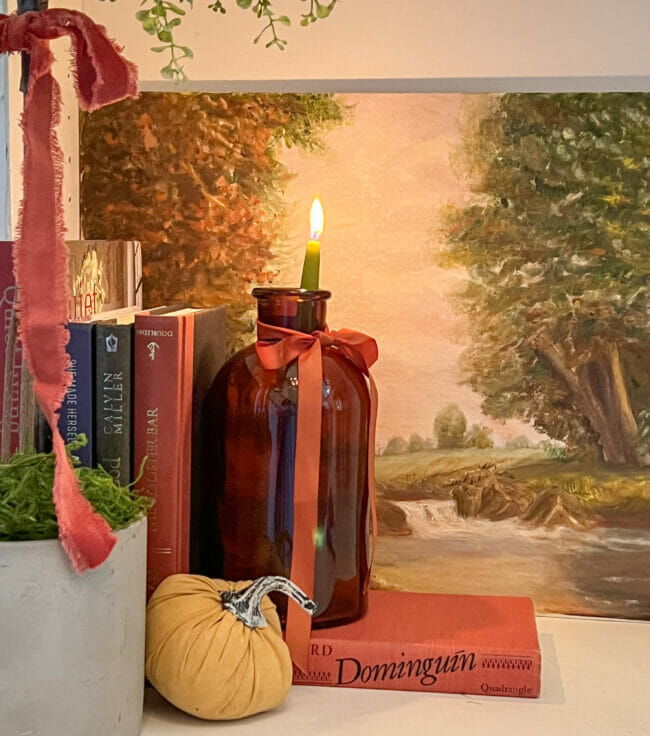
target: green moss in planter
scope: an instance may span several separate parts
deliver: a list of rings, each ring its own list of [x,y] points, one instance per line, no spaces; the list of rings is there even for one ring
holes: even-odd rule
[[[18,541],[52,539],[59,535],[52,495],[52,488],[54,473],[54,455],[41,453],[28,455],[17,453],[10,460],[8,464],[0,465],[0,541]],[[79,479],[82,492],[99,514],[104,517],[113,530],[123,528],[146,513],[152,502],[149,497],[141,495],[131,487],[120,487],[115,484],[111,476],[102,468],[75,467],[75,471]],[[77,442],[68,444],[69,453],[86,443],[82,435]]]

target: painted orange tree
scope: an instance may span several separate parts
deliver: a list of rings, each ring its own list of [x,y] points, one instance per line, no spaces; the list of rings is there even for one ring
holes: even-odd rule
[[[290,173],[279,163],[278,154],[282,145],[319,149],[322,131],[341,122],[345,112],[330,95],[262,94],[222,95],[206,94],[144,93],[139,99],[126,101],[83,117],[81,128],[81,217],[85,238],[141,240],[143,247],[145,305],[182,302],[197,306],[228,304],[233,348],[252,327],[250,285],[271,283],[274,276],[273,259],[282,249],[283,185]]]
[[[484,397],[483,410],[494,418],[521,417],[574,451],[596,452],[605,463],[640,464],[650,455],[650,157],[650,94],[508,94],[494,99],[492,107],[468,124],[461,160],[474,197],[467,207],[449,209],[443,214],[447,239],[444,262],[466,268],[470,280],[460,302],[471,319],[472,345],[465,354],[468,383]]]

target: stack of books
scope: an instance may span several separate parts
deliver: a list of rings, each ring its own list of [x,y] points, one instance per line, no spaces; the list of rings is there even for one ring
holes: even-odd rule
[[[136,483],[136,487],[156,500],[149,514],[147,590],[149,596],[167,575],[190,571],[190,516],[192,501],[200,497],[209,481],[207,471],[210,449],[205,430],[209,416],[207,394],[226,356],[226,307],[203,309],[180,309],[169,311],[154,311],[136,315],[133,346],[135,374],[134,409],[134,468],[139,469],[145,459],[142,476]]]
[[[68,316],[71,323],[90,320],[100,313],[112,310],[142,307],[142,260],[140,243],[133,241],[112,241],[83,240],[67,242],[69,271],[68,286],[70,297]],[[8,455],[18,450],[30,449],[34,440],[33,410],[29,411],[27,396],[29,387],[23,387],[23,380],[28,377],[23,365],[20,341],[16,339],[17,326],[15,308],[18,295],[13,273],[12,242],[0,241],[0,303],[2,332],[0,344],[0,416],[2,420],[2,460],[7,461]]]
[[[192,501],[207,482],[205,453],[210,451],[205,438],[207,392],[226,357],[226,315],[224,307],[199,309],[164,306],[143,311],[140,292],[141,260],[139,244],[118,242],[82,241],[69,243],[71,272],[70,285],[71,293],[68,352],[73,380],[60,408],[59,429],[67,443],[84,433],[88,443],[74,452],[83,466],[102,466],[120,486],[132,484],[155,500],[149,516],[147,584],[149,593],[169,574],[190,571],[190,512]],[[12,453],[19,449],[20,401],[22,369],[19,344],[8,350],[10,328],[15,332],[15,286],[12,269],[10,242],[0,244],[0,281],[4,331],[0,351],[0,376],[8,375],[8,391],[0,391],[6,400],[6,415],[16,420],[3,425],[12,441],[4,443]],[[42,430],[36,430],[36,449],[47,451],[47,438]]]
[[[128,309],[96,315],[87,322],[70,324],[71,341],[69,345],[73,382],[63,403],[60,416],[61,428],[67,442],[83,432],[89,440],[78,455],[82,464],[103,467],[119,485],[131,484],[156,501],[149,513],[148,568],[147,582],[150,594],[166,575],[189,571],[190,521],[191,501],[205,482],[204,439],[202,430],[205,425],[207,394],[226,354],[226,316],[224,307],[203,309],[164,307],[148,310]]]

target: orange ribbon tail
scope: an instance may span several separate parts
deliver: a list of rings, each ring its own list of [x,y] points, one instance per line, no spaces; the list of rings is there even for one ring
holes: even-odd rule
[[[52,432],[53,451],[56,457],[53,493],[61,542],[75,569],[80,572],[98,566],[107,558],[116,540],[105,520],[95,512],[82,494],[58,427],[58,411],[71,380],[65,347],[68,340],[68,276],[67,251],[64,241],[62,198],[63,155],[54,130],[60,119],[60,90],[51,73],[53,59],[48,40],[68,35],[72,40],[73,68],[80,107],[90,112],[106,104],[137,95],[136,68],[120,55],[120,49],[106,37],[106,31],[80,12],[60,8],[14,16],[0,15],[0,53],[24,52],[30,53],[30,74],[22,121],[24,143],[23,198],[18,226],[19,233],[13,252],[15,274],[18,291],[19,335],[28,367],[34,378],[34,393]]]
[[[299,383],[294,478],[294,525],[290,579],[310,597],[314,595],[315,564],[316,552],[314,535],[317,531],[322,411],[322,347],[334,347],[367,376],[371,410],[369,420],[367,477],[372,528],[371,565],[376,543],[377,525],[374,466],[375,431],[377,411],[377,389],[368,369],[378,358],[377,343],[367,335],[349,330],[315,332],[307,334],[258,322],[257,355],[263,367],[274,371],[298,358]],[[304,672],[309,672],[311,616],[299,606],[289,601],[285,638],[295,664]]]

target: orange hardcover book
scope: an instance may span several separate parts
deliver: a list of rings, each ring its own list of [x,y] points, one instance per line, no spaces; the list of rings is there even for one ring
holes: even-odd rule
[[[306,674],[294,667],[294,684],[473,694],[534,698],[539,696],[541,677],[541,658],[532,599],[521,597],[458,595],[371,591],[367,616],[356,622],[338,627],[313,631],[311,640],[310,671]]]
[[[206,482],[204,466],[197,454],[208,449],[198,433],[203,425],[201,416],[205,409],[205,395],[225,357],[225,312],[223,308],[202,309],[182,309],[160,314],[139,313],[135,319],[134,342],[134,473],[138,472],[142,463],[146,459],[142,476],[136,484],[138,489],[155,499],[148,516],[147,591],[149,596],[164,578],[171,574],[189,572],[190,560],[190,536],[192,496],[198,493],[198,485]]]

